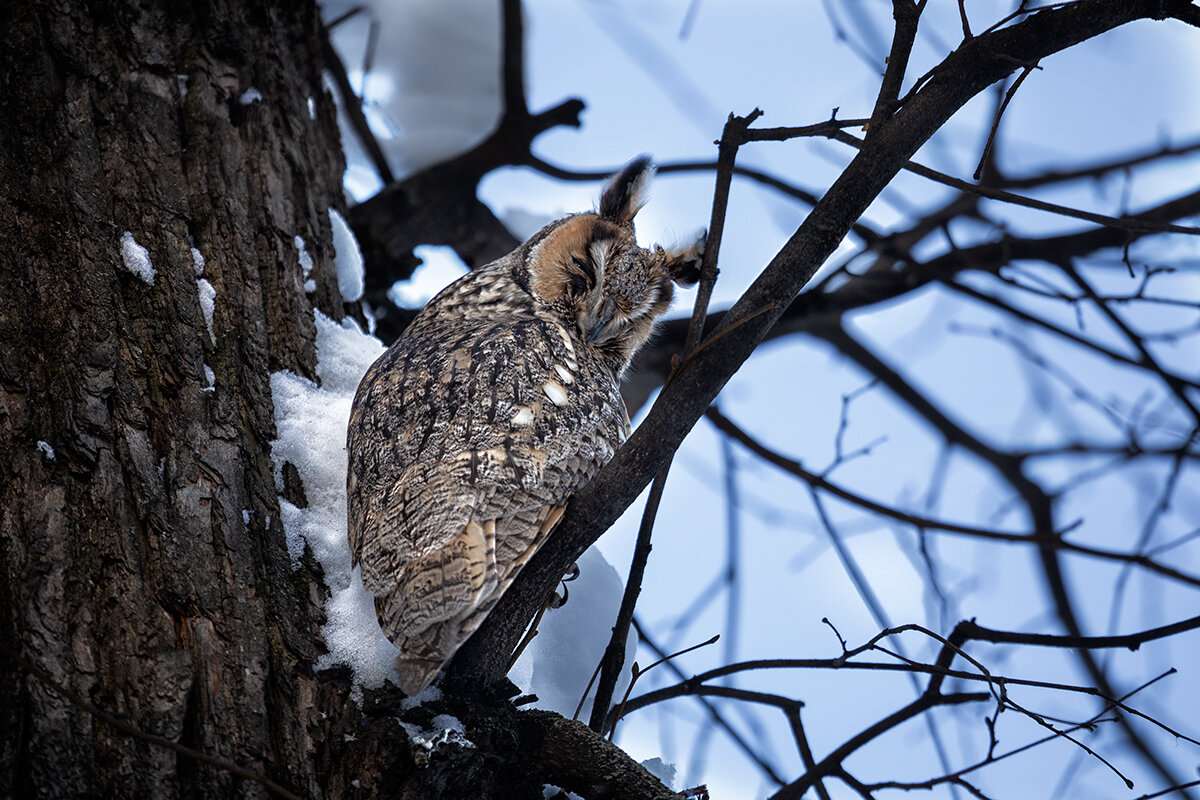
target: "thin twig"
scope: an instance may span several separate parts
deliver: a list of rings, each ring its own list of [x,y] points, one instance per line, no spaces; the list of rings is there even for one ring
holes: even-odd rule
[[[1092,222],[1108,227],[1135,232],[1180,233],[1200,236],[1200,228],[1133,218],[1116,218],[1056,204],[969,182],[943,173],[913,161],[907,161],[903,169],[959,190],[987,198]],[[829,138],[857,148],[863,147],[863,141],[843,131],[829,133]]]
[[[613,739],[616,725],[624,714],[625,707],[633,687],[641,676],[652,669],[675,658],[701,648],[715,643],[721,638],[718,634],[705,641],[685,648],[669,655],[663,656],[644,669],[640,669],[636,662],[632,665],[630,682],[623,695],[621,702],[613,714],[608,733],[609,741]]]
[[[997,110],[979,162],[973,176],[976,181],[980,180],[985,166],[992,152],[995,140],[1003,114],[1014,95],[1027,76],[1036,68],[1040,68],[1035,65],[1024,67],[1020,74],[1006,92]],[[964,14],[964,27],[966,23]]]
[[[601,661],[600,677],[589,720],[589,727],[603,735],[605,723],[612,701],[617,680],[623,667],[629,630],[651,548],[651,535],[671,462],[669,458],[652,483],[640,525],[629,574],[610,640]]]
[[[771,763],[766,760],[761,753],[746,740],[707,698],[697,697],[695,698],[712,720],[714,726],[725,732],[731,741],[751,763],[755,764],[766,778],[781,786],[785,783]],[[641,639],[649,649],[662,659],[666,659],[668,655],[647,633],[635,618],[634,625]],[[684,673],[673,661],[664,660],[665,665],[680,681],[685,679]],[[630,709],[622,709],[623,713],[629,713]]]
[[[344,64],[333,46],[328,29],[323,31],[321,42],[325,66],[329,69],[339,93],[343,109],[359,141],[385,186],[394,182],[394,175],[379,143],[371,130],[363,111],[363,99],[356,95],[351,84]]]
[[[892,0],[893,18],[895,22],[892,43],[887,60],[887,65],[870,120],[866,128],[866,139],[870,140],[894,113],[899,104],[899,96],[918,29],[920,10],[914,0]]]
[[[651,546],[650,540],[655,518],[672,459],[668,457],[655,477],[644,511],[628,579],[618,614],[603,659],[599,682],[589,721],[590,728],[602,733],[615,688],[624,660],[624,649]],[[745,117],[729,116],[718,147],[718,165],[711,220],[701,266],[699,284],[690,325],[685,340],[681,359],[675,362],[677,367],[699,348],[712,291],[718,276],[717,262],[737,150],[743,140],[747,127],[763,113],[756,109]]]

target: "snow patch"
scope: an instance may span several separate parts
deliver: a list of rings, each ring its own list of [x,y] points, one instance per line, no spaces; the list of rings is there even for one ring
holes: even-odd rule
[[[675,764],[666,762],[659,757],[655,757],[641,762],[641,766],[657,778],[669,789],[674,790],[674,784],[677,772],[677,768]]]
[[[509,678],[525,692],[537,695],[538,701],[531,706],[558,712],[568,718],[573,716],[588,683],[607,646],[616,619],[624,589],[622,581],[615,570],[595,547],[588,549],[577,562],[580,571],[579,578],[567,583],[568,601],[557,609],[548,609],[540,622],[538,635],[534,637],[510,672]],[[630,679],[630,668],[636,647],[636,634],[631,630],[626,644],[625,663],[614,694],[615,699],[622,697]],[[580,718],[588,719],[595,692],[594,684],[580,712]]]
[[[306,243],[302,236],[295,235],[293,242],[298,252],[298,258],[302,271],[303,276],[307,278],[313,268],[314,264],[312,257],[307,251],[306,247]]]
[[[130,231],[125,231],[120,241],[121,252],[124,265],[127,270],[148,284],[154,285],[155,271],[152,265],[147,249],[138,244]]]
[[[203,364],[203,370],[206,384],[200,391],[214,391],[215,387],[215,376],[214,372],[208,364]]]
[[[196,282],[200,304],[210,340],[215,347],[216,341],[213,326],[213,322],[215,303],[215,289],[206,278],[198,278]]]
[[[306,279],[302,287],[306,293],[311,293],[315,291],[316,287],[315,280],[307,278],[313,269],[314,263],[311,255],[307,252],[305,240],[301,236],[295,235],[293,242],[298,252],[298,258],[302,271],[302,275]]]
[[[316,102],[314,97],[309,96],[306,101],[308,115],[311,120],[317,120],[317,115]]]
[[[424,729],[417,725],[401,721],[399,724],[404,728],[414,749],[419,747],[429,753],[445,745],[456,744],[460,746],[474,748],[474,744],[456,731],[447,730],[435,731]]]
[[[445,714],[435,715],[431,722],[435,730],[452,730],[465,735],[466,731],[462,722],[452,715]]]
[[[53,447],[45,441],[39,440],[36,444],[38,450],[40,450],[44,455],[47,460],[55,460],[55,452]]]
[[[400,704],[401,710],[406,711],[422,705],[427,702],[434,702],[443,698],[443,693],[441,689],[434,685],[430,685],[414,696],[404,698]]]
[[[346,221],[335,208],[330,208],[328,212],[331,224],[333,244],[335,251],[335,265],[339,289],[342,299],[347,302],[353,302],[362,298],[365,282],[365,274],[362,254],[358,242]]]
[[[254,87],[249,87],[239,98],[240,105],[249,105],[256,102],[260,102],[263,100],[263,96],[259,90]]]
[[[437,715],[432,721],[433,728],[425,729],[418,725],[398,720],[408,735],[410,742],[415,748],[419,747],[430,753],[438,748],[449,745],[455,745],[467,748],[475,748],[475,744],[465,737],[465,728],[457,718],[449,715]]]
[[[193,261],[193,268],[195,277],[199,278],[203,275],[206,264],[204,257],[198,249],[193,246],[190,250]]]
[[[323,632],[329,652],[318,660],[318,668],[346,665],[352,667],[357,687],[378,688],[393,672],[392,663],[398,652],[382,633],[376,619],[372,597],[363,587],[359,570],[352,568],[347,530],[345,481],[347,465],[345,442],[351,404],[361,376],[385,349],[379,340],[363,333],[352,319],[339,324],[317,311],[314,315],[316,326],[317,372],[321,385],[284,370],[270,376],[278,438],[271,444],[277,487],[283,485],[282,468],[285,461],[294,464],[302,481],[309,506],[301,509],[280,497],[282,520],[289,553],[297,566],[306,544],[322,567],[331,594],[325,606],[327,619]]]
[[[543,784],[543,800],[557,800],[565,796],[569,800],[585,800],[581,796],[552,784]]]

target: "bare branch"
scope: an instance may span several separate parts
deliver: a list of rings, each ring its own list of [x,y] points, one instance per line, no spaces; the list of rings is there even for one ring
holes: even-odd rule
[[[954,188],[986,198],[1093,222],[1107,227],[1135,232],[1178,233],[1200,235],[1200,228],[1157,222],[1136,218],[1116,218],[1014,194],[1006,191],[968,182],[911,161],[903,165],[906,170]],[[828,137],[860,149],[865,143],[841,130]]]
[[[363,111],[363,98],[358,97],[354,92],[344,65],[332,44],[328,28],[323,32],[322,41],[324,59],[340,95],[343,109],[361,145],[373,164],[382,182],[386,185],[394,183],[394,177],[381,146],[371,130]],[[342,18],[329,25],[330,30]]]
[[[898,104],[900,92],[907,69],[909,59],[916,36],[921,11],[914,0],[893,0],[893,17],[895,21],[893,39],[883,79],[867,129],[867,139],[871,138],[879,127],[889,120]]]

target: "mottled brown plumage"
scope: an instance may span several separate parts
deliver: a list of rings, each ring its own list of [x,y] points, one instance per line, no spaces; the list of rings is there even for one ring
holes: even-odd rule
[[[397,664],[403,690],[410,695],[422,690],[479,624],[561,518],[566,501],[608,461],[628,433],[628,421],[619,390],[618,379],[672,300],[672,281],[687,285],[698,278],[700,243],[679,251],[638,248],[632,223],[653,168],[645,157],[633,161],[604,187],[598,212],[572,215],[548,225],[512,253],[463,277],[437,295],[364,377],[355,398],[348,433],[349,536],[354,564],[361,564],[364,584],[373,595],[381,628],[402,652]]]

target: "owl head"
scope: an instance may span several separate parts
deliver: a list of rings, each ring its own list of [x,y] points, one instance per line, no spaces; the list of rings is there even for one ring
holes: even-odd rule
[[[634,354],[650,338],[656,318],[670,306],[674,284],[689,286],[698,280],[704,241],[703,235],[687,247],[668,250],[656,245],[651,249],[638,247],[633,219],[645,201],[646,190],[655,170],[650,157],[640,155],[610,179],[602,190],[597,211],[571,215],[546,226],[523,245],[524,257],[518,261],[518,279],[536,299],[559,315],[565,328],[587,347],[593,348],[618,376],[627,368]]]

